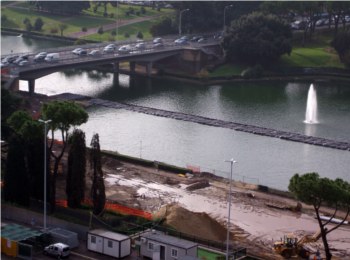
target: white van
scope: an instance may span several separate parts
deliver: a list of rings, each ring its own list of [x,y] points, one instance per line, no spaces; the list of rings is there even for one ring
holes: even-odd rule
[[[60,258],[64,258],[69,257],[70,253],[70,248],[68,245],[61,243],[56,243],[45,247],[43,252],[45,255],[49,255]]]
[[[57,62],[59,59],[59,53],[50,53],[46,55],[45,60],[45,61],[50,62]]]

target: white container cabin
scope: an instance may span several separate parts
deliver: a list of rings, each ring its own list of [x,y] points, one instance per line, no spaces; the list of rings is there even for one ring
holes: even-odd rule
[[[117,258],[122,258],[131,255],[131,241],[130,237],[125,235],[105,230],[97,229],[88,231],[87,240],[87,246],[88,250],[89,250],[110,256]]]
[[[144,233],[140,235],[140,253],[142,257],[146,257],[150,258],[154,260],[170,260],[181,259],[187,256],[188,257],[196,258],[197,254],[198,244],[191,241],[186,240],[171,236],[159,231],[152,230]]]

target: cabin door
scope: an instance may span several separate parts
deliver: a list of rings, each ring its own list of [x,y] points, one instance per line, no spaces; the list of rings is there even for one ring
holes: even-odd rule
[[[165,246],[160,245],[160,260],[165,260]]]

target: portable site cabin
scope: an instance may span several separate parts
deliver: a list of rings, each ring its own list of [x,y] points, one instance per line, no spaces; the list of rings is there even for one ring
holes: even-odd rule
[[[47,232],[52,235],[53,242],[60,242],[70,246],[70,248],[75,248],[79,246],[78,234],[71,231],[59,228],[54,228],[52,229],[51,229]]]
[[[198,244],[191,241],[186,240],[171,236],[159,231],[152,230],[144,233],[140,235],[140,255],[150,258],[154,260],[161,260],[180,259],[186,256],[196,258],[197,254]]]
[[[92,251],[97,252],[114,257],[118,258],[122,258],[131,255],[131,241],[130,237],[125,235],[121,234],[100,229],[95,230],[91,230],[88,232],[87,243],[87,248]]]

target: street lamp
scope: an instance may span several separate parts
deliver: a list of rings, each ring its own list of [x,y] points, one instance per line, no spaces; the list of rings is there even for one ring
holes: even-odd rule
[[[47,227],[46,224],[46,214],[47,196],[47,185],[46,181],[47,177],[47,124],[51,122],[53,120],[49,120],[51,119],[44,121],[46,120],[39,119],[38,121],[42,123],[44,123],[45,128],[44,129],[44,230],[45,232]]]
[[[179,16],[179,36],[181,36],[181,29],[182,31],[181,25],[182,17],[182,13],[191,10],[189,9],[183,9],[185,10],[181,10]]]
[[[230,181],[229,188],[228,205],[228,212],[227,229],[227,239],[226,256],[226,260],[230,259],[229,258],[229,240],[230,224],[230,220],[231,202],[232,184],[232,175],[233,163],[235,163],[237,162],[232,159],[230,160],[225,160],[225,162],[230,162],[231,166],[230,171]]]
[[[225,30],[226,21],[225,23],[226,16],[226,10],[229,8],[233,7],[233,5],[227,5],[229,6],[225,6],[224,9],[224,16],[223,20],[224,18],[223,23],[223,33]]]

